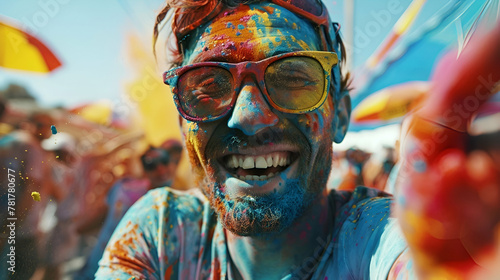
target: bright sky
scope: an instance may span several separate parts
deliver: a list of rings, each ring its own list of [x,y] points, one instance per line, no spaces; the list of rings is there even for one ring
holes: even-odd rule
[[[156,12],[163,2],[159,0],[138,1],[126,0],[88,0],[84,1],[70,0],[23,0],[21,1],[0,1],[0,15],[8,17],[20,26],[24,26],[53,50],[63,63],[62,67],[49,74],[36,74],[0,68],[0,88],[4,88],[9,82],[14,82],[24,85],[44,105],[50,106],[57,105],[71,106],[103,99],[115,100],[121,97],[124,90],[124,84],[131,75],[131,70],[126,62],[126,35],[130,32],[138,33],[149,40]],[[141,5],[129,6],[133,2],[141,2]],[[151,3],[146,6],[145,2]]]

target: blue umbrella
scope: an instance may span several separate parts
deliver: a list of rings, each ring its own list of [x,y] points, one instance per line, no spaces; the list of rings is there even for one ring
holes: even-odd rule
[[[443,52],[453,47],[460,49],[465,46],[481,23],[490,23],[498,18],[499,0],[467,1],[457,0],[445,2],[441,9],[434,13],[421,15],[427,20],[421,24],[416,24],[411,32],[402,37],[400,41],[374,69],[370,70],[364,67],[355,71],[355,82],[356,90],[352,93],[353,109],[364,99],[371,94],[387,87],[410,81],[428,81],[433,68]],[[399,119],[372,124],[351,123],[350,131],[356,131],[375,128],[387,124],[397,123]]]

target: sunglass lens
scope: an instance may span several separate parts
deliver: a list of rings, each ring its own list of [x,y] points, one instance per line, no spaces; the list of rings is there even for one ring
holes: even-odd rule
[[[143,162],[143,164],[144,170],[148,171],[152,171],[152,170],[156,169],[157,165],[157,163],[155,162],[151,162],[145,161],[147,162]]]
[[[179,100],[185,113],[194,118],[201,118],[209,116],[215,117],[225,112],[227,108],[231,103],[233,96],[233,80],[230,72],[220,67],[198,67],[190,70],[180,76],[178,82]]]
[[[156,169],[160,164],[164,165],[168,165],[170,161],[170,157],[168,153],[168,152],[165,151],[159,156],[151,158],[147,158],[143,160],[143,166],[146,171],[152,171]]]
[[[265,80],[267,91],[270,97],[275,104],[282,108],[292,110],[306,110],[318,104],[323,96],[325,85],[325,75],[322,65],[315,59],[308,57],[287,57],[274,62],[267,67],[265,74]]]
[[[170,161],[170,156],[167,154],[166,154],[162,156],[160,160],[160,162],[164,165],[168,165]]]

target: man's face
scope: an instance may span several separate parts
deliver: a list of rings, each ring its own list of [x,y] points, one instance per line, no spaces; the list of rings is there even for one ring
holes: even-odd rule
[[[171,186],[175,177],[176,172],[180,159],[180,153],[176,152],[170,153],[169,151],[161,149],[153,149],[146,152],[143,157],[143,164],[145,171],[146,175],[150,181],[153,188],[164,186]]]
[[[294,221],[324,189],[331,165],[331,149],[333,138],[334,106],[331,95],[320,108],[305,114],[287,114],[274,109],[266,100],[253,76],[244,77],[234,109],[223,119],[206,123],[195,123],[183,119],[182,128],[191,162],[200,184],[210,200],[222,223],[226,228],[239,235],[253,235],[265,233],[279,232],[291,225]],[[282,7],[269,3],[242,5],[232,10],[226,10],[199,32],[188,47],[184,65],[206,61],[222,61],[227,62],[258,61],[280,53],[309,50],[319,50],[320,41],[312,25]]]

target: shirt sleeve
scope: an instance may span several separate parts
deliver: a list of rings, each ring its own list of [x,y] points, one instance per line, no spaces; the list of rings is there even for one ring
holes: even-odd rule
[[[119,224],[113,234],[99,263],[99,268],[96,274],[96,279],[161,279],[159,266],[157,242],[158,238],[158,226],[159,212],[158,201],[161,199],[158,192],[150,192],[131,207]]]
[[[165,279],[199,279],[203,264],[204,248],[208,248],[207,239],[211,214],[209,203],[191,194],[177,192],[165,187],[151,190],[129,209],[114,232],[99,263],[100,267],[96,274],[96,279],[150,279],[154,280]]]

